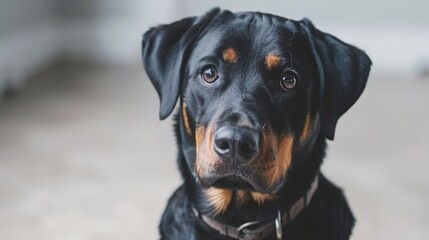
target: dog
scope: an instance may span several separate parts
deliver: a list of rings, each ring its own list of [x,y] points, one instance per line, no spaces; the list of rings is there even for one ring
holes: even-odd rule
[[[361,50],[317,29],[308,19],[297,21],[259,12],[232,12],[215,8],[201,16],[185,18],[176,22],[151,28],[143,35],[142,48],[143,65],[160,98],[160,120],[165,119],[172,113],[179,101],[174,127],[179,148],[177,162],[184,182],[172,195],[162,216],[160,226],[161,239],[187,240],[214,239],[242,239],[246,240],[273,239],[349,239],[355,220],[342,191],[321,174],[320,167],[325,155],[326,141],[333,140],[338,119],[357,101],[365,87],[372,63],[369,57]]]

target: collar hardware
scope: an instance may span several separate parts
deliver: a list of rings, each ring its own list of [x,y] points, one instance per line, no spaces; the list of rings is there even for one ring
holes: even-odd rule
[[[278,240],[281,240],[282,238],[283,233],[282,226],[282,218],[280,210],[278,210],[276,219],[275,219],[276,235]]]

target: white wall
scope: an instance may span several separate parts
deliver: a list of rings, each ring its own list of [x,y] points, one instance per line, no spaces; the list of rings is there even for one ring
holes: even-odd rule
[[[59,51],[59,37],[57,25],[55,21],[55,15],[53,10],[55,6],[54,0],[32,0],[31,2],[27,0],[0,0],[0,95],[7,88],[16,88],[25,80],[27,76],[32,74],[52,63],[56,57]]]
[[[67,4],[67,13],[63,15],[63,23],[62,38],[65,56],[70,60],[75,61],[93,61],[107,65],[121,65],[140,64],[140,49],[142,34],[151,26],[158,24],[172,21],[176,19],[175,6],[180,1],[168,0],[146,1],[136,0],[129,0],[117,1],[113,0],[97,1],[93,1],[90,6],[86,0],[76,0]],[[85,9],[84,14],[82,14],[82,9]]]
[[[168,22],[176,20],[175,7],[178,1],[170,0],[159,0],[155,2],[147,0],[125,0],[121,1],[109,0],[100,1],[92,0],[76,0],[72,1],[60,0],[0,0],[0,94],[6,89],[18,87],[29,76],[50,65],[57,60],[61,59],[76,62],[87,62],[108,65],[121,65],[140,64],[140,44],[143,32],[151,25]]]

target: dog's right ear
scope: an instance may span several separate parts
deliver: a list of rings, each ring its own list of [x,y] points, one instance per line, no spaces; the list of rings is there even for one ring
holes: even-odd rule
[[[159,117],[162,120],[168,117],[174,109],[176,103],[179,95],[185,65],[188,59],[193,45],[201,32],[216,15],[220,12],[220,8],[215,8],[204,15],[200,17],[192,17],[183,19],[173,23],[152,28],[143,35],[142,48],[142,58],[145,69],[160,98],[160,108]]]
[[[304,19],[300,21],[301,27],[318,69],[321,89],[321,108],[320,113],[323,132],[328,139],[333,140],[334,138],[336,125],[339,118],[355,103],[362,93],[366,85],[372,63],[370,59],[365,52],[351,45],[344,42],[329,34],[319,31],[308,19]]]

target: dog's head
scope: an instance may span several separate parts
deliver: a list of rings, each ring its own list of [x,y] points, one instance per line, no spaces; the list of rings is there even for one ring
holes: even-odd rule
[[[309,20],[295,21],[262,13],[235,13],[214,9],[201,17],[187,18],[174,23],[153,28],[144,35],[142,52],[145,69],[159,95],[161,103],[160,118],[164,119],[172,112],[179,97],[182,133],[184,139],[190,143],[193,155],[187,158],[189,170],[195,175],[203,187],[214,187],[222,189],[239,189],[268,194],[275,193],[284,183],[294,161],[299,161],[300,157],[310,151],[316,139],[321,134],[332,141],[338,119],[354,104],[364,89],[370,69],[371,61],[364,52],[316,29]]]

